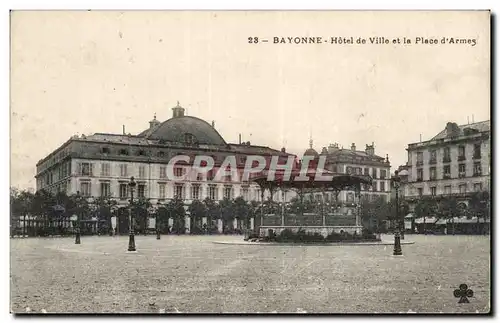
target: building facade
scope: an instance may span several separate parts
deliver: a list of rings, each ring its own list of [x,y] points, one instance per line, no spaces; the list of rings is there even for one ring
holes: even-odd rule
[[[449,121],[445,128],[431,139],[423,142],[409,144],[407,149],[408,155],[408,161],[404,168],[409,172],[403,190],[405,198],[410,201],[415,200],[423,196],[453,196],[459,198],[466,204],[471,193],[490,189],[490,167],[491,163],[490,130],[490,120],[486,121],[463,125],[458,125]]]
[[[304,156],[313,156],[318,159],[321,155],[325,157],[325,169],[332,172],[350,174],[360,174],[372,176],[373,181],[372,186],[361,186],[361,198],[370,201],[374,201],[381,198],[385,201],[389,201],[390,195],[390,162],[388,156],[382,157],[375,154],[375,147],[374,143],[365,146],[365,151],[359,150],[353,142],[350,149],[339,148],[337,143],[328,145],[328,148],[323,147],[321,153],[317,153],[312,147],[312,139],[310,142],[310,148],[305,151]],[[341,203],[355,203],[355,192],[346,190],[339,193],[337,201]],[[333,193],[325,193],[327,201],[334,198]],[[316,193],[314,198],[321,199],[321,193]]]
[[[224,198],[233,199],[241,195],[247,201],[262,199],[259,186],[251,182],[241,180],[247,156],[263,156],[269,165],[272,156],[282,156],[286,159],[290,154],[286,153],[285,149],[277,150],[267,147],[252,145],[248,142],[235,144],[227,143],[212,125],[196,117],[184,115],[184,109],[178,104],[173,109],[173,117],[163,122],[156,120],[156,115],[149,123],[149,127],[138,135],[97,133],[89,136],[74,136],[54,151],[37,163],[37,172],[36,176],[37,190],[44,189],[53,193],[63,191],[70,195],[78,192],[88,198],[104,196],[117,200],[119,206],[123,207],[129,204],[130,194],[128,184],[132,175],[136,180],[135,197],[148,199],[153,205],[166,203],[175,196],[180,197],[188,205],[194,200],[202,200],[209,198],[216,201]],[[191,165],[197,155],[211,156],[214,160],[214,169],[202,175]],[[216,178],[215,174],[228,155],[236,157],[237,169],[231,170],[235,176],[226,176],[222,178]],[[174,175],[183,179],[171,180],[167,173],[167,165],[171,159],[179,155],[190,156],[190,163],[176,163],[173,171]]]

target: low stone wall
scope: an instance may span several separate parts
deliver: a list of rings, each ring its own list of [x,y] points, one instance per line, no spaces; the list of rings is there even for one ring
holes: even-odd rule
[[[362,226],[306,226],[308,227],[302,226],[261,226],[259,230],[259,234],[261,237],[269,235],[269,230],[273,230],[277,236],[284,230],[287,229],[297,233],[299,229],[303,229],[305,232],[312,233],[319,233],[325,237],[329,235],[329,234],[333,232],[340,233],[341,231],[350,233],[351,234],[358,233],[356,234],[361,234]]]

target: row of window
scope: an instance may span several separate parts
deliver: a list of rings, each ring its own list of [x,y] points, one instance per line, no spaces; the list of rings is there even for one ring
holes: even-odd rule
[[[481,143],[475,143],[473,150],[473,159],[481,159]],[[442,162],[447,163],[451,162],[450,147],[443,147],[443,158]],[[464,145],[458,145],[458,161],[466,160],[466,151]],[[429,160],[429,164],[433,164],[437,163],[437,149],[432,149],[428,151],[430,156]],[[423,165],[423,152],[417,152],[417,165]]]
[[[119,183],[119,199],[126,199],[131,197],[130,186],[126,183]],[[92,196],[92,183],[89,181],[82,181],[80,184],[80,194],[84,196]],[[188,198],[188,194],[186,194],[186,186],[182,184],[175,184],[174,189],[173,196],[176,196],[182,199]],[[101,182],[99,185],[100,190],[98,193],[99,196],[111,196],[111,184],[108,182]],[[139,183],[134,190],[134,198],[146,198],[146,184]],[[207,196],[208,197],[213,200],[219,200],[219,191],[217,185],[208,185]],[[196,185],[191,185],[189,199],[201,199],[201,185]],[[224,185],[222,193],[222,198],[233,199],[234,197],[234,188],[230,185]],[[159,199],[166,199],[166,184],[162,183],[159,183]],[[250,189],[245,187],[241,189],[241,195],[246,201],[251,200]],[[254,194],[255,200],[259,200],[261,190],[257,189]]]
[[[94,176],[94,164],[86,162],[79,164],[79,176]],[[128,164],[119,164],[119,173],[120,177],[128,177],[135,175],[129,169]],[[112,176],[111,172],[111,168],[109,163],[101,163],[100,176],[107,177]],[[180,177],[186,175],[186,168],[180,167],[174,167],[173,171],[174,177]],[[137,178],[147,178],[146,173],[146,166],[141,164],[138,168],[138,174]],[[160,179],[167,179],[167,166],[160,166],[159,169],[159,175],[158,173]],[[214,179],[216,172],[215,170],[211,170],[206,173],[206,179],[210,181]],[[232,175],[227,175],[220,180],[227,181],[232,181]],[[196,180],[201,181],[204,179],[204,175],[198,172]]]
[[[443,194],[446,195],[453,194],[452,187],[451,185],[447,185],[445,186],[444,187]],[[482,191],[483,187],[482,188],[482,183],[474,183],[473,186],[473,190],[474,192],[478,192]],[[462,194],[467,193],[467,184],[459,184],[458,189],[459,187],[459,193]],[[437,188],[436,186],[432,186],[431,188],[430,186],[430,195],[435,196],[437,195]],[[417,188],[417,194],[420,196],[424,195],[423,194],[423,188]]]
[[[482,174],[481,162],[475,162],[473,166],[473,177],[481,176]],[[443,168],[442,179],[451,179],[451,169],[450,165],[444,165]],[[460,163],[458,170],[458,178],[466,178],[466,163]],[[437,171],[436,167],[429,167],[429,180],[433,181],[438,179],[437,176]],[[423,181],[423,169],[418,167],[417,172],[417,181]]]
[[[382,199],[387,199],[387,195],[375,194],[371,194],[361,193],[360,198],[363,200],[370,201],[374,201]],[[331,193],[325,193],[324,196],[324,201],[327,202],[336,202],[335,196]],[[347,192],[346,197],[346,202],[349,203],[355,203],[355,194],[352,192]],[[320,202],[323,198],[323,194],[316,194],[308,196],[310,197],[308,198],[312,201]]]
[[[349,174],[353,174],[362,175],[362,174],[366,175],[370,175],[370,168],[355,167],[347,166],[346,169],[346,173]],[[379,179],[386,179],[387,177],[387,170],[380,169],[380,175]],[[371,175],[373,179],[378,179],[377,174],[377,168],[372,168]]]

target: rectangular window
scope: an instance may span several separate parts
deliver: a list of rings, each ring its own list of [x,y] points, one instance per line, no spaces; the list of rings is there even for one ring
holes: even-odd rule
[[[431,164],[435,164],[437,159],[437,152],[434,148],[433,150],[430,150],[430,158],[429,163]]]
[[[233,197],[233,190],[232,186],[225,186],[223,192],[223,197],[228,199],[232,199]]]
[[[451,194],[451,186],[447,185],[449,186],[445,186],[444,189],[444,193],[448,195]]]
[[[466,175],[466,165],[464,164],[459,164],[459,178],[464,178]]]
[[[166,195],[166,184],[162,184],[164,183],[160,184],[159,185],[159,198],[161,199],[165,199]]]
[[[244,200],[247,201],[249,200],[249,189],[247,188],[242,188],[241,195]]]
[[[381,181],[380,184],[380,190],[381,192],[385,192],[386,191],[385,188],[385,181]]]
[[[467,189],[466,184],[463,184],[459,185],[459,192],[463,194],[464,193],[466,193]]]
[[[84,176],[92,176],[92,167],[91,163],[82,163],[81,166],[81,175]]]
[[[217,186],[213,185],[209,185],[209,193],[208,195],[209,199],[214,200],[214,201],[218,199],[217,192]]]
[[[474,183],[474,190],[475,192],[479,192],[482,191],[482,183]]]
[[[458,159],[459,161],[464,160],[466,159],[465,152],[465,146],[462,145],[458,147]]]
[[[126,177],[128,176],[127,171],[127,164],[120,164],[120,176],[122,177]]]
[[[380,170],[380,179],[386,179],[387,175],[387,171],[385,170]]]
[[[479,143],[475,144],[474,145],[474,151],[473,158],[476,159],[481,159],[481,144]]]
[[[108,163],[102,163],[101,166],[101,176],[110,176],[110,164]]]
[[[376,168],[372,168],[372,177],[373,179],[377,179],[377,170]]]
[[[443,151],[443,162],[450,162],[451,160],[450,153],[450,149],[449,147],[445,147]]]
[[[141,184],[137,185],[137,197],[140,198],[145,198],[145,192],[146,186],[144,184]]]
[[[126,199],[128,196],[128,185],[125,183],[121,183],[119,186],[119,190],[120,198],[122,199]]]
[[[429,174],[430,174],[429,176],[430,180],[436,180],[437,176],[436,175],[436,169],[435,167],[431,167],[429,170]]]
[[[364,175],[369,175],[369,168],[364,168]]]
[[[161,166],[160,169],[160,178],[166,178],[166,168],[165,166]]]
[[[212,181],[214,179],[214,175],[215,171],[212,169],[213,170],[209,170],[207,173],[207,181]]]
[[[423,181],[423,169],[419,168],[421,169],[417,169],[417,181]]]
[[[481,164],[480,162],[475,162],[474,165],[474,176],[481,176],[482,173]]]
[[[174,189],[174,196],[180,198],[180,199],[184,199],[184,186],[181,184],[175,184]]]
[[[110,196],[110,183],[106,182],[101,182],[100,184],[101,192],[100,192],[102,197],[106,197]]]
[[[431,194],[432,196],[436,196],[436,189],[437,191],[436,187],[431,187],[430,190],[431,190]]]
[[[374,181],[372,185],[372,189],[374,192],[378,191],[378,182],[376,181]]]
[[[443,179],[450,179],[451,177],[450,165],[445,165],[443,168]]]
[[[256,201],[260,201],[261,199],[261,191],[260,189],[256,189],[255,192],[256,197],[255,199]]]
[[[417,188],[418,194],[418,196],[422,196],[423,194],[423,189],[421,188]]]
[[[89,182],[81,182],[80,187],[80,194],[85,197],[87,197],[91,196],[91,183]]]
[[[200,198],[200,185],[192,185],[191,188],[191,199],[195,200],[199,200]]]
[[[145,167],[146,166],[143,165],[139,166],[139,178],[143,178],[147,177],[145,175]]]
[[[422,165],[423,165],[423,152],[417,152],[417,166]]]
[[[174,170],[174,176],[179,177],[183,176],[184,170],[183,168],[179,167],[175,167]]]
[[[348,166],[346,168],[346,172],[347,174],[351,174],[352,172],[352,167]]]

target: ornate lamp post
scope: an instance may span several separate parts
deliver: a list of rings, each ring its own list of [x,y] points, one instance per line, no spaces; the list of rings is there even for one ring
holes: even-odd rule
[[[133,223],[133,213],[132,215],[133,199],[134,189],[136,185],[136,182],[134,181],[134,177],[132,176],[128,185],[129,185],[131,197],[130,202],[129,224],[129,240],[128,251],[136,251],[135,242],[134,232]]]
[[[156,217],[155,221],[156,231],[156,239],[159,240],[161,239],[160,229],[159,216],[159,212],[161,205],[160,201],[157,202]]]
[[[77,201],[76,199],[77,205],[77,210],[76,215],[77,217],[76,221],[75,244],[81,244],[80,233],[80,193],[81,192],[77,191],[77,197],[76,195]]]
[[[395,231],[394,240],[394,250],[393,255],[402,255],[401,240],[400,234],[401,228],[401,222],[399,216],[399,194],[400,178],[398,174],[398,171],[396,170],[392,180],[395,189],[396,209],[396,215],[397,227]]]

